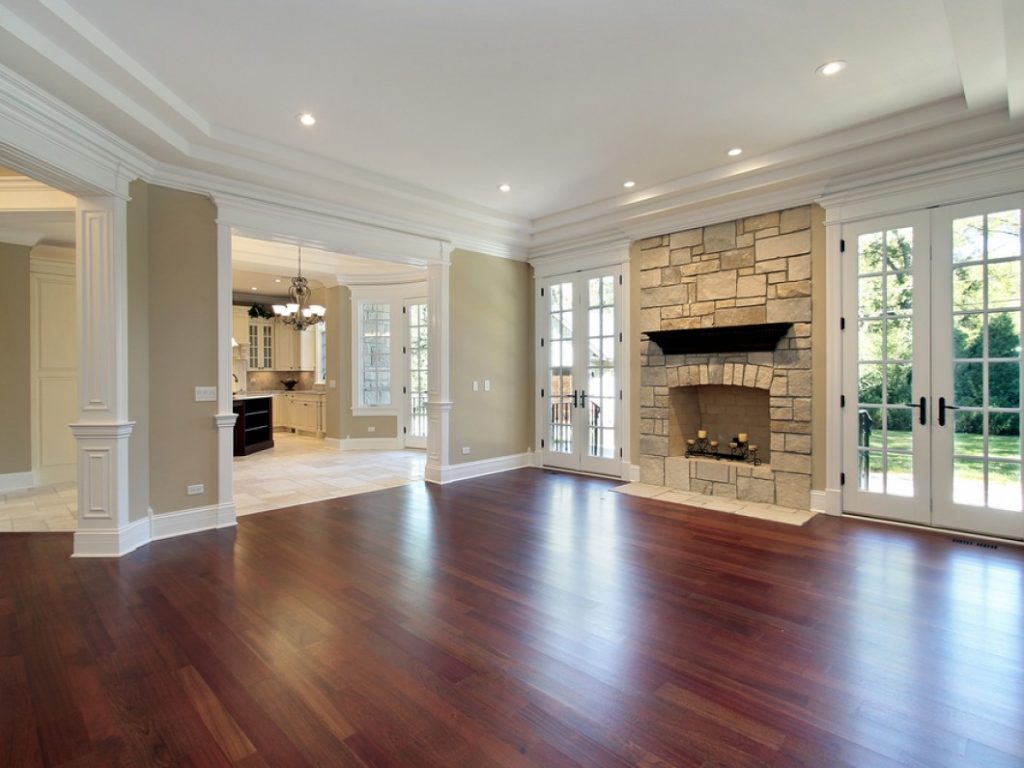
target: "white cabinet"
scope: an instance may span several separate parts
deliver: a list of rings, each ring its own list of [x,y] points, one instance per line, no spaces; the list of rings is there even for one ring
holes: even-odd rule
[[[315,366],[315,331],[311,328],[299,332],[291,326],[275,319],[274,354],[274,361],[278,371],[313,371]]]
[[[281,427],[303,432],[314,433],[318,437],[322,436],[324,429],[324,395],[320,393],[308,392],[286,392],[276,396],[274,412],[274,427]]]
[[[249,323],[248,308],[241,306],[233,306],[232,311],[232,337],[239,346],[236,350],[243,349],[242,345],[248,345],[249,341]]]
[[[250,318],[248,326],[249,360],[249,370],[274,370],[274,320]]]

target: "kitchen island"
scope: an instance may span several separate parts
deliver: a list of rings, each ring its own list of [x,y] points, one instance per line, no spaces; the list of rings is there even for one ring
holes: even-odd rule
[[[234,439],[233,456],[242,456],[273,447],[273,396],[268,394],[249,394],[245,395],[235,395],[233,402],[233,410],[237,417],[234,428]]]

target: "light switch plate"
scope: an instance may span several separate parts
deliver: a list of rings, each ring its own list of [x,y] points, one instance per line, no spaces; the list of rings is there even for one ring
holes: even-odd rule
[[[187,488],[187,495],[201,495],[204,491],[204,484],[188,485]]]
[[[215,402],[217,399],[217,386],[197,386],[195,389],[195,402]]]
[[[473,392],[474,391],[479,391],[479,383],[477,380],[473,380],[472,385]]]
[[[491,383],[489,379],[488,380],[484,380],[484,391],[490,391],[491,389]]]

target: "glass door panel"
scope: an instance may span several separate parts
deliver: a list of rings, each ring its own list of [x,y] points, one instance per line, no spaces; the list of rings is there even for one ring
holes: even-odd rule
[[[922,409],[927,419],[927,345],[915,345],[915,338],[927,338],[927,302],[924,311],[915,306],[915,298],[927,279],[927,232],[923,217],[907,217],[889,222],[869,222],[843,229],[847,249],[844,255],[844,316],[853,322],[844,337],[845,390],[848,394],[844,416],[846,491],[843,504],[847,510],[920,522],[927,521],[929,501],[927,481],[927,429],[921,422]]]
[[[557,279],[543,286],[542,305],[543,313],[539,318],[542,337],[544,358],[541,388],[544,392],[543,431],[543,456],[545,465],[619,476],[621,472],[618,420],[620,403],[619,364],[619,278],[617,270],[579,274],[571,279]]]
[[[1024,517],[1022,499],[1020,438],[1021,404],[1021,195],[945,208],[936,212],[935,309],[935,393],[940,411],[935,429],[934,471],[936,478],[934,518],[936,525],[1015,537],[1024,537]]]
[[[424,302],[407,305],[407,341],[408,380],[406,386],[406,405],[407,411],[406,446],[417,448],[425,448],[427,435],[428,363],[428,305]]]

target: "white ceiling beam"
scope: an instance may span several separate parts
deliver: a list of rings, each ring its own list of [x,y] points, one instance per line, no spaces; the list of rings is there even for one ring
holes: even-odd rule
[[[960,74],[964,95],[969,109],[984,109],[1005,103],[1007,92],[1007,41],[1011,40],[1008,26],[1005,39],[998,31],[1003,29],[1004,3],[999,0],[944,0],[947,21]],[[1020,0],[1005,0],[1005,6],[1015,5],[1020,6]]]

